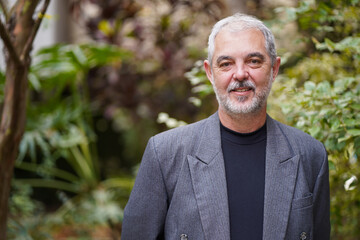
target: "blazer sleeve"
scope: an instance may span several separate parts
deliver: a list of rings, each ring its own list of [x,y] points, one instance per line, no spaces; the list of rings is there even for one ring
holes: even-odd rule
[[[330,232],[331,228],[330,223],[330,207],[329,184],[329,176],[328,159],[327,154],[325,148],[323,148],[323,162],[317,178],[314,190],[314,231],[314,235],[313,239],[321,239],[326,240],[330,239]]]
[[[143,156],[135,183],[128,202],[125,208],[122,229],[121,240],[133,240],[146,239],[148,240],[163,239],[164,225],[167,208],[167,194],[165,185],[154,143],[154,138],[152,137],[149,141]]]

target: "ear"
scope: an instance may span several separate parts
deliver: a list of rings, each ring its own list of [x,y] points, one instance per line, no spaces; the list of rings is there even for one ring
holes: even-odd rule
[[[213,84],[214,84],[212,80],[212,70],[210,64],[211,63],[207,60],[205,60],[204,63],[204,69],[205,69],[208,80]]]
[[[281,58],[279,57],[277,57],[275,62],[272,68],[273,72],[273,80],[272,80],[273,82],[278,74],[281,62]]]

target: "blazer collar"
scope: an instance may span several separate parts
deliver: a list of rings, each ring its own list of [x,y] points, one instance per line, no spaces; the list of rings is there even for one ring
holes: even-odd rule
[[[196,153],[196,157],[200,160],[204,162],[205,164],[209,164],[220,151],[222,154],[221,143],[220,122],[218,114],[218,112],[217,112],[212,115],[205,121],[205,125],[201,134],[201,136],[199,146]]]
[[[218,111],[212,115],[206,120],[206,124],[201,135],[199,146],[197,150],[196,154],[197,158],[207,164],[209,164],[218,153],[222,151],[221,146],[220,119],[219,121]],[[289,159],[294,155],[292,148],[288,141],[286,136],[278,125],[276,121],[267,115],[267,121],[266,119],[267,129],[267,145],[266,156],[271,159],[272,164],[274,161],[280,163]]]

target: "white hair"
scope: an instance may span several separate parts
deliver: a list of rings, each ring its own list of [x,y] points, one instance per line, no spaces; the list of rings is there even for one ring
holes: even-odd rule
[[[257,29],[261,31],[264,36],[265,40],[265,47],[271,60],[272,66],[273,66],[276,60],[277,55],[276,50],[274,37],[270,29],[265,26],[264,23],[255,17],[245,14],[237,13],[233,15],[223,19],[217,22],[213,27],[210,35],[208,41],[208,61],[210,62],[210,66],[212,66],[212,59],[215,47],[215,38],[220,31],[222,29],[226,26],[230,28],[232,32],[233,31],[241,31],[249,29]]]

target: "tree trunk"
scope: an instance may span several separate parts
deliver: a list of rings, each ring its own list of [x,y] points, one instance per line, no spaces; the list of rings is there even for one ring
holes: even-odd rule
[[[16,158],[18,154],[18,148],[25,129],[28,77],[28,73],[31,61],[30,54],[34,39],[46,10],[49,4],[50,0],[44,0],[44,5],[35,22],[33,18],[36,7],[42,1],[38,0],[18,0],[15,4],[11,13],[7,13],[2,0],[0,0],[3,12],[8,16],[7,22],[8,22],[7,28],[1,23],[0,34],[5,46],[6,60],[6,78],[3,107],[1,112],[0,135],[0,239],[6,239],[7,220],[8,212],[8,205],[14,166]]]
[[[14,166],[18,151],[18,147],[25,128],[26,106],[27,76],[29,66],[23,66],[19,67],[11,60],[7,62],[6,78],[5,93],[6,91],[0,131],[0,239],[6,239],[6,229],[8,202]]]

